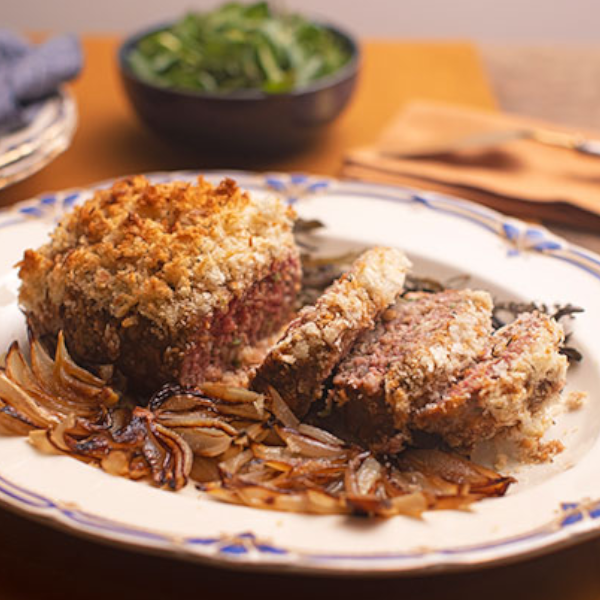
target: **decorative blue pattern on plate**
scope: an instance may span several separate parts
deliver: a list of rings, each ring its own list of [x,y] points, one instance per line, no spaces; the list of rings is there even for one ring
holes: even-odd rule
[[[299,200],[327,190],[331,185],[331,181],[326,179],[321,179],[309,176],[305,174],[296,173],[296,174],[285,175],[279,174],[265,176],[264,181],[265,186],[284,197],[289,204],[294,204]]]
[[[371,197],[394,202],[411,202],[419,204],[426,208],[469,221],[495,233],[507,242],[507,249],[511,257],[527,251],[540,252],[575,265],[600,279],[600,261],[596,255],[556,237],[543,227],[534,227],[482,206],[466,201],[436,193],[427,193],[399,187],[377,186],[369,184],[367,188]],[[291,205],[324,192],[335,193],[335,180],[301,174],[279,174],[253,175],[242,172],[227,172],[238,180],[243,187],[251,190],[277,193]],[[22,223],[25,218],[38,218],[57,222],[63,214],[79,201],[83,191],[71,190],[54,194],[48,194],[28,202],[0,212],[0,229]],[[152,174],[151,179],[156,182],[166,182],[184,178],[191,180],[197,176],[198,172],[184,171]],[[366,190],[363,183],[344,182],[344,195],[364,195]],[[91,189],[105,187],[107,182],[96,185]]]
[[[361,553],[350,547],[345,553],[304,551],[274,543],[255,534],[250,527],[237,534],[228,533],[216,536],[174,536],[100,517],[29,490],[0,474],[0,499],[14,507],[65,524],[70,528],[136,546],[150,545],[168,552],[172,550],[194,559],[232,563],[257,564],[273,567],[315,570],[343,571],[349,563],[354,568],[397,572],[417,568],[412,566],[426,559],[419,569],[450,568],[484,563],[519,554],[532,554],[550,546],[563,544],[568,540],[589,536],[597,529],[600,516],[600,499],[575,502],[563,502],[557,507],[555,516],[546,523],[516,535],[472,545],[449,545],[436,549],[419,549],[411,552]],[[292,204],[315,199],[320,196],[366,197],[413,206],[418,211],[433,211],[471,223],[495,236],[500,244],[504,245],[511,258],[506,260],[517,261],[532,253],[566,262],[600,281],[600,259],[594,254],[558,238],[542,227],[535,227],[466,201],[435,193],[429,193],[408,189],[333,180],[301,174],[255,174],[226,172],[238,181],[243,188],[257,192],[277,193]],[[86,190],[73,190],[49,194],[0,212],[0,231],[16,227],[32,219],[53,225],[67,211],[88,196],[90,191],[109,184],[105,182]],[[193,172],[155,173],[149,178],[162,182],[178,179],[192,180],[198,175]]]

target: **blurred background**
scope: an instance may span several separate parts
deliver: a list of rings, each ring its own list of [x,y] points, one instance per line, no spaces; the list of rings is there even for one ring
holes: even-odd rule
[[[447,38],[466,37],[480,42],[497,41],[532,42],[594,42],[599,40],[600,2],[595,0],[439,0],[280,0],[274,4],[324,17],[347,27],[359,35],[426,38],[437,37]],[[193,9],[209,9],[219,4],[218,0],[140,0],[89,2],[78,0],[54,0],[50,2],[35,0],[13,1],[2,3],[2,26],[29,30],[42,29],[107,32],[128,32],[145,23],[152,24],[162,19],[169,19],[175,14]]]
[[[600,45],[594,46],[600,39],[600,2],[596,0],[384,0],[279,0],[272,4],[335,22],[362,38],[442,39],[466,39],[476,42],[499,105],[506,110],[535,116],[570,126],[600,128]],[[21,0],[4,3],[2,10],[2,26],[21,31],[63,31],[125,34],[192,10],[208,10],[220,4],[219,0],[141,0],[90,2],[78,0],[55,0],[48,2]]]

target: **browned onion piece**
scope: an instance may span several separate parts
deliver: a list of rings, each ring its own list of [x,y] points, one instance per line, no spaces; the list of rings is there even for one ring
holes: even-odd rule
[[[240,403],[220,402],[214,404],[214,408],[220,415],[234,417],[254,421],[261,421],[265,420],[267,416],[263,409],[262,402],[250,403]]]
[[[54,365],[54,377],[59,381],[63,388],[69,389],[76,398],[85,397],[93,398],[99,403],[109,406],[115,405],[119,401],[119,396],[111,388],[106,386],[106,382],[98,377],[78,366],[72,359],[67,350],[63,334],[61,331],[58,336],[57,346]],[[38,342],[39,351],[43,351]]]
[[[310,510],[316,514],[322,514],[347,513],[348,509],[344,502],[339,497],[317,489],[309,489],[306,491],[307,503]]]
[[[414,493],[398,496],[388,500],[384,505],[380,506],[375,514],[378,516],[387,517],[398,515],[403,515],[415,517],[420,517],[423,512],[429,508],[443,508],[437,505],[430,507],[426,494],[419,492],[414,492]]]
[[[291,451],[307,457],[338,457],[344,453],[344,447],[322,442],[308,436],[301,434],[296,430],[284,427],[276,427],[277,432]]]
[[[223,432],[233,436],[238,433],[236,429],[227,423],[224,419],[215,417],[209,413],[204,413],[197,411],[191,412],[167,413],[160,413],[157,417],[157,421],[166,427],[193,429],[197,428],[200,429],[206,428],[223,430]]]
[[[382,476],[383,472],[381,464],[372,456],[368,456],[362,463],[356,473],[356,480],[358,491],[360,495],[367,495],[373,492],[375,485]]]
[[[150,403],[149,407],[158,417],[162,421],[169,419],[184,418],[188,415],[194,413],[210,418],[226,419],[229,417],[261,422],[266,418],[263,411],[262,400],[253,403],[225,401],[218,399],[214,400],[207,397],[200,397],[187,394],[178,394],[163,401],[160,405],[156,403]]]
[[[28,437],[30,443],[39,450],[46,454],[63,454],[49,439],[47,430],[39,429],[34,429],[29,432]]]
[[[274,509],[287,512],[307,512],[308,508],[305,494],[275,492],[269,489],[259,485],[241,487],[237,491],[238,496],[243,503],[256,508],[267,509]]]
[[[261,444],[253,444],[251,449],[254,456],[266,462],[273,462],[286,464],[290,469],[294,464],[294,453],[286,447],[278,446],[269,446]]]
[[[400,462],[411,467],[429,478],[440,477],[446,481],[465,486],[474,493],[486,493],[486,495],[502,495],[506,490],[509,484],[515,480],[508,477],[503,477],[491,470],[475,464],[456,454],[433,449],[413,449],[405,452],[398,458]]]
[[[274,415],[283,426],[292,429],[298,429],[300,422],[285,402],[279,393],[271,386],[269,386],[269,394],[271,401],[271,408]]]
[[[201,483],[207,483],[213,481],[219,480],[220,476],[219,467],[219,463],[220,459],[204,457],[199,458],[195,457],[193,461],[190,473],[190,480]]]
[[[126,477],[129,473],[129,457],[126,451],[116,450],[102,458],[100,463],[103,470],[113,475],[122,476]]]
[[[216,457],[225,453],[231,445],[233,440],[232,436],[221,429],[214,427],[188,428],[181,428],[177,427],[173,429],[187,442],[194,455],[209,457]]]
[[[58,336],[55,360],[55,368],[64,371],[64,373],[69,375],[75,380],[81,384],[86,384],[91,387],[98,388],[104,388],[106,382],[88,371],[78,366],[71,357],[67,349],[63,332],[61,331]],[[113,400],[112,404],[116,403]]]
[[[219,463],[219,469],[228,476],[234,475],[238,473],[248,462],[252,460],[253,456],[251,450],[245,450],[238,454]]]
[[[114,405],[119,396],[102,380],[78,367],[69,356],[61,334],[58,341],[56,360],[52,360],[38,341],[34,337],[30,344],[31,366],[28,365],[17,344],[12,345],[7,355],[5,368],[0,370],[0,400],[12,409],[11,416],[24,422],[29,422],[35,427],[45,428],[56,425],[71,413],[88,418],[101,419],[105,412],[107,406]]]
[[[354,456],[348,461],[348,465],[344,474],[344,488],[346,493],[351,496],[359,496],[360,494],[357,477],[357,472],[362,462],[370,453],[365,452]]]
[[[269,428],[262,423],[252,423],[244,430],[249,439],[254,442],[261,442],[265,440],[269,433]]]
[[[193,459],[193,454],[188,444],[178,435],[173,431],[155,422],[149,421],[149,425],[152,429],[157,439],[167,450],[167,464],[170,469],[163,469],[157,474],[158,480],[162,485],[165,485],[174,490],[179,490],[187,484],[189,474],[191,470]]]
[[[22,422],[28,422],[32,423],[33,427],[44,428],[59,422],[60,416],[41,405],[23,388],[16,382],[8,378],[7,373],[0,371],[0,399],[15,412],[14,413],[14,418]],[[11,417],[13,415],[5,412],[5,417]]]
[[[344,446],[344,441],[329,432],[317,427],[303,423],[301,423],[298,428],[298,432],[326,444]]]
[[[248,403],[261,402],[265,399],[262,394],[248,390],[248,389],[230,386],[221,383],[211,382],[205,382],[199,387],[203,392],[209,396],[230,402],[237,402]]]
[[[56,425],[48,430],[48,437],[52,444],[60,450],[67,453],[72,449],[69,443],[65,440],[65,436],[69,430],[74,428],[75,424],[75,417],[71,414]]]
[[[10,435],[23,436],[27,435],[34,426],[32,422],[23,415],[19,413],[11,407],[0,402],[0,434],[5,435]]]

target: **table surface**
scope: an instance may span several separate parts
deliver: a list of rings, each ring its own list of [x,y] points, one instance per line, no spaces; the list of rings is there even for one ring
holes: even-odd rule
[[[593,541],[543,557],[509,566],[459,574],[420,578],[339,580],[341,579],[235,573],[117,549],[76,538],[0,509],[0,599],[67,598],[164,598],[167,594],[174,599],[196,598],[207,592],[226,598],[240,597],[251,590],[274,597],[295,598],[330,595],[358,598],[365,595],[412,598],[565,599],[583,599],[600,597],[600,541]],[[115,61],[116,39],[87,37],[84,41],[87,62],[84,74],[73,87],[80,109],[80,124],[71,149],[35,176],[0,192],[0,205],[6,205],[48,191],[74,187],[129,173],[176,169],[236,168],[311,172],[333,175],[338,174],[344,149],[373,141],[387,120],[407,101],[418,98],[437,99],[492,109],[496,106],[474,48],[464,43],[437,43],[366,42],[364,46],[364,60],[360,83],[353,103],[316,147],[292,157],[261,162],[250,156],[222,157],[170,147],[144,129],[132,113],[121,90]]]
[[[348,148],[372,142],[386,123],[401,107],[404,102],[421,97],[456,102],[479,107],[495,108],[495,101],[482,71],[477,53],[468,43],[417,43],[377,42],[365,44],[360,81],[351,105],[315,146],[293,156],[279,159],[258,159],[250,155],[230,156],[214,155],[212,148],[205,152],[178,147],[164,142],[145,129],[131,109],[122,89],[116,64],[117,39],[90,37],[84,40],[86,66],[82,75],[73,86],[79,109],[79,126],[71,148],[42,171],[26,180],[0,192],[0,207],[44,192],[85,185],[108,178],[130,174],[157,170],[233,168],[260,170],[303,171],[336,176],[340,170],[343,154]]]

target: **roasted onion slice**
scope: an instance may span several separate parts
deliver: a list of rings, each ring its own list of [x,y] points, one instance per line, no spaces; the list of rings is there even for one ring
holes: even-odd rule
[[[51,358],[38,340],[32,338],[30,345],[30,364],[25,358],[18,345],[13,342],[7,354],[4,367],[0,369],[0,399],[10,410],[4,408],[0,422],[0,431],[8,433],[15,428],[15,423],[10,424],[6,416],[21,423],[18,430],[56,426],[70,414],[90,419],[100,419],[110,406],[115,406],[120,396],[101,379],[76,365],[68,353],[63,335],[59,333],[55,358]]]

